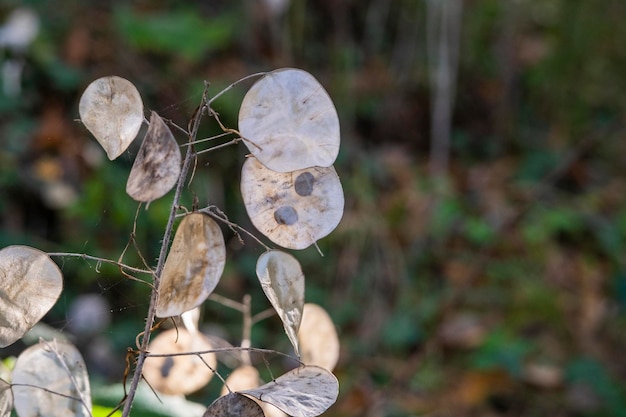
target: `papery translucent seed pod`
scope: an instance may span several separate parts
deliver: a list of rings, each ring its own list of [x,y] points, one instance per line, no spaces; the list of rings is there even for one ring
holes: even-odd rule
[[[333,167],[317,167],[286,173],[274,172],[263,165],[255,158],[249,157],[242,167],[241,191],[245,207],[253,224],[258,230],[275,243],[288,249],[305,249],[334,230],[342,218],[344,207],[344,196],[339,178]]]
[[[80,99],[79,104],[80,119],[104,149],[109,159],[113,160],[123,153],[136,137],[144,120],[142,99],[137,89],[129,80],[116,76],[107,76],[95,80],[87,86]]]
[[[329,371],[317,366],[302,366],[286,373],[256,389],[245,390],[240,393],[251,396],[259,400],[273,405],[289,415],[303,417],[313,417],[322,414],[336,401],[339,391],[337,378]]]
[[[317,166],[328,167],[333,164],[338,154],[340,142],[339,119],[334,105],[330,97],[321,84],[309,73],[299,69],[285,68],[270,72],[256,82],[245,95],[240,108],[239,117],[239,130],[252,154],[266,167],[277,172],[288,172]]]
[[[38,322],[54,305],[60,296],[63,286],[63,279],[61,271],[45,252],[29,247],[17,245],[4,248],[0,252],[0,307],[0,347],[5,347],[13,343],[20,338]]]
[[[142,202],[150,202],[163,196],[173,188],[177,181],[181,171],[182,156],[177,143],[170,129],[156,112],[152,112],[149,126],[132,167],[126,186],[126,191],[134,200]]]
[[[4,380],[0,379],[0,417],[9,417],[13,408],[13,394],[11,389],[11,385]]]
[[[91,417],[92,406],[90,385],[86,367],[80,352],[70,343],[54,340],[43,341],[24,350],[19,356],[15,364],[12,375],[14,406],[19,417],[39,416],[64,417],[69,415],[79,417]]]
[[[225,381],[225,385],[222,387],[220,395],[225,395],[231,392],[241,391],[246,389],[257,388],[260,384],[260,376],[258,371],[254,366],[248,365],[243,365],[234,369],[228,376]]]
[[[169,317],[179,315],[200,305],[211,293],[217,285],[224,269],[226,257],[226,251],[223,235],[217,223],[207,215],[196,212],[184,217],[177,229],[162,272],[156,311],[157,317]]]
[[[310,303],[306,303],[303,308],[302,318],[297,337],[299,343],[302,362],[308,365],[318,365],[330,371],[333,370],[339,358],[340,350],[339,340],[335,326],[325,309],[316,304]]]
[[[286,333],[297,355],[299,356],[297,334],[301,320],[305,294],[305,278],[300,265],[296,258],[289,254],[278,250],[271,250],[264,253],[258,258],[256,266],[256,273],[263,291],[281,319]]]
[[[207,338],[201,333],[192,334],[182,327],[178,329],[170,329],[158,334],[151,342],[148,349],[151,354],[174,354],[173,356],[157,357],[150,357],[146,358],[143,372],[143,376],[154,389],[165,394],[174,395],[186,395],[196,391],[208,384],[212,377],[217,364],[215,353],[211,352],[200,355],[184,355],[176,356],[175,353],[201,352],[213,349]]]
[[[226,380],[226,385],[223,386],[220,395],[227,395],[229,392],[228,388],[233,392],[256,388],[261,384],[261,380],[258,370],[254,367],[250,365],[242,365],[231,372]],[[253,399],[262,409],[265,417],[288,417],[285,413],[271,404],[263,402],[255,398]]]
[[[209,406],[203,416],[204,417],[265,417],[262,408],[252,399],[238,393],[233,392],[218,398]]]

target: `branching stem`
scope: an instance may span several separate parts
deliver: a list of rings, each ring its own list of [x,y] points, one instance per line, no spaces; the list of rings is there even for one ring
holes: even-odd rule
[[[133,267],[117,261],[85,254],[77,253],[51,252],[46,254],[51,257],[77,257],[86,260],[91,260],[96,261],[100,263],[106,263],[118,266],[122,269],[132,272],[146,274],[154,274],[154,272],[150,270]]]
[[[251,330],[252,326],[251,313],[251,297],[248,293],[243,298],[243,326],[241,347],[245,349],[251,347]],[[242,356],[242,361],[244,365],[250,366],[252,363],[249,350],[244,350],[241,352]]]
[[[244,77],[232,83],[217,94],[212,98],[209,100],[207,104],[209,105],[218,98],[225,93],[233,88],[240,83],[249,79],[263,76],[267,74],[267,72],[257,72],[259,73],[252,74]]]
[[[154,276],[154,287],[152,291],[149,308],[146,319],[146,323],[144,333],[144,337],[142,338],[136,365],[129,389],[128,396],[125,401],[123,412],[123,417],[129,417],[135,394],[142,375],[143,366],[149,351],[147,351],[150,339],[150,333],[156,317],[156,309],[159,293],[159,287],[161,274],[164,266],[167,253],[173,232],[173,227],[177,211],[184,186],[191,164],[194,159],[194,154],[193,147],[189,146],[187,149],[171,207],[167,225],[165,230],[156,270]],[[200,122],[204,113],[208,108],[209,102],[207,98],[208,90],[208,83],[205,83],[205,87],[199,109],[194,116],[190,123],[189,142],[193,142],[197,136]]]
[[[226,132],[213,136],[201,139],[200,139],[180,145],[181,147],[185,147],[195,145],[201,143],[207,142],[213,140],[228,136],[232,134],[231,132]]]
[[[228,146],[237,144],[238,143],[243,139],[239,137],[231,140],[222,144],[200,151],[197,152],[197,154],[201,154],[211,152]]]
[[[188,352],[165,353],[161,354],[146,353],[145,357],[166,357],[183,356],[187,356],[194,355],[192,356],[205,355],[211,353],[220,353],[238,351],[247,351],[255,353],[272,354],[277,355],[296,361],[301,364],[305,364],[297,358],[291,355],[278,351],[270,349],[256,348],[251,347],[247,348],[241,347],[225,347],[223,348],[218,348],[200,351]]]
[[[217,207],[212,205],[205,208],[199,210],[199,212],[204,213],[222,222],[232,229],[242,231],[253,239],[267,250],[271,250],[271,248],[263,242],[251,232],[235,223],[231,222],[225,214]]]

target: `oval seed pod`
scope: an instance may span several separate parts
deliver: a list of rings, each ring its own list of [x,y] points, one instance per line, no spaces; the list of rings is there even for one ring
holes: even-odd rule
[[[337,227],[342,217],[344,208],[344,196],[339,178],[333,167],[315,167],[287,173],[280,173],[268,169],[255,158],[249,157],[242,166],[241,191],[245,207],[254,226],[274,243],[289,249],[304,249],[326,236]]]
[[[301,417],[312,417],[320,415],[328,409],[337,399],[339,390],[337,378],[332,373],[325,369],[317,366],[301,366],[282,375],[270,382],[260,387],[243,391],[241,393],[251,396],[259,400],[273,405],[289,415]]]
[[[226,254],[223,235],[217,223],[207,215],[195,212],[184,217],[177,230],[163,269],[156,311],[157,317],[169,317],[179,315],[203,303],[217,285],[224,269]]]
[[[241,417],[265,417],[262,408],[252,399],[237,393],[231,393],[218,398],[209,406],[203,416],[204,417],[232,417],[236,416]]]
[[[13,408],[13,396],[10,384],[0,378],[0,417],[9,417]]]
[[[226,380],[226,385],[223,385],[220,396],[224,396],[229,394],[229,387],[231,392],[236,392],[248,389],[258,388],[261,382],[259,373],[257,369],[250,365],[242,365],[231,372],[231,373]],[[262,409],[265,417],[288,417],[285,413],[271,404],[260,401],[255,398],[253,399]]]
[[[258,370],[254,367],[250,365],[242,365],[232,371],[225,381],[225,385],[222,387],[220,395],[222,396],[226,395],[230,392],[235,392],[247,389],[256,388],[260,385],[260,376]]]
[[[252,86],[243,99],[239,114],[239,131],[246,140],[244,142],[252,154],[269,169],[280,172],[287,172],[317,166],[329,167],[333,164],[338,154],[340,139],[339,119],[332,100],[319,82],[310,73],[298,69],[286,68],[270,72],[260,79]]]
[[[281,319],[286,333],[295,350],[296,355],[300,356],[298,346],[297,333],[301,322],[305,288],[305,278],[300,265],[296,258],[289,254],[278,250],[271,250],[264,253],[257,259],[256,272],[264,292]]]
[[[108,76],[97,79],[90,83],[81,96],[79,103],[79,109],[80,119],[104,149],[109,159],[113,160],[123,153],[136,137],[144,120],[142,99],[137,89],[129,80],[116,76]]]
[[[126,186],[126,191],[134,200],[142,202],[150,202],[161,197],[171,190],[176,183],[180,174],[182,157],[177,143],[171,131],[159,115],[154,110],[151,114],[150,124],[132,167]]]
[[[339,358],[340,348],[339,339],[334,324],[325,309],[316,304],[310,303],[306,303],[303,308],[302,318],[297,337],[299,342],[302,362],[308,365],[318,365],[330,371],[333,370]]]
[[[143,376],[152,387],[162,393],[172,395],[189,394],[202,388],[210,381],[213,375],[212,369],[216,369],[216,355],[212,353],[201,354],[202,360],[199,356],[193,355],[170,356],[164,357],[146,357]],[[192,334],[185,329],[170,329],[160,333],[151,341],[148,349],[151,354],[170,354],[205,351],[214,349],[202,333]]]
[[[46,253],[30,247],[16,245],[18,246],[10,246],[0,250],[0,285],[0,347],[5,347],[13,343],[20,338],[38,322],[54,305],[58,299],[63,287],[63,279],[61,271]]]
[[[89,380],[84,361],[78,350],[70,343],[54,340],[43,341],[24,350],[17,359],[12,375],[12,379],[15,410],[20,417],[40,416],[61,417],[69,416],[84,417],[90,417],[92,407]]]

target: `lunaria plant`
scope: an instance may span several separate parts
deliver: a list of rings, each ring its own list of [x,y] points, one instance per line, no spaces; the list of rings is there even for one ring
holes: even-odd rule
[[[55,304],[63,288],[62,272],[51,258],[75,258],[116,265],[125,276],[148,275],[152,291],[144,329],[137,334],[137,346],[129,349],[132,376],[118,407],[128,417],[141,380],[163,395],[187,395],[218,379],[223,383],[222,396],[206,406],[202,416],[316,416],[325,412],[338,397],[338,381],[331,372],[338,360],[339,343],[333,323],[323,307],[305,303],[305,275],[295,255],[262,242],[264,238],[284,249],[307,249],[336,228],[343,214],[344,198],[339,178],[333,166],[339,150],[339,120],[330,96],[310,73],[290,68],[246,76],[209,100],[207,83],[201,102],[185,129],[151,111],[147,119],[140,93],[130,81],[113,75],[97,79],[86,88],[79,102],[80,119],[112,160],[125,153],[145,123],[147,127],[126,184],[127,194],[141,205],[159,199],[174,190],[157,265],[134,266],[96,256],[72,253],[46,253],[23,245],[0,249],[0,347],[8,346],[24,336]],[[79,351],[67,341],[43,340],[23,351],[17,360],[10,381],[0,380],[0,417],[9,415],[14,409],[18,416],[92,416],[89,379]],[[241,194],[250,219],[262,237],[231,222],[220,208],[210,204],[203,207],[181,208],[181,197],[193,183],[192,169],[200,154],[243,141],[250,153],[241,170]],[[266,249],[258,258],[255,273],[272,308],[252,316],[249,295],[242,296],[242,303],[213,294],[226,265],[227,255],[223,228],[241,239],[242,232]],[[200,332],[199,310],[207,298],[243,313],[243,328],[240,346],[233,346],[220,338]],[[277,313],[296,356],[251,346],[251,326]],[[210,104],[238,84],[253,78],[257,79],[246,94],[240,108],[238,129],[226,128]],[[260,355],[281,355],[293,358],[298,366],[264,384],[252,357],[253,351]],[[224,133],[212,138],[198,139],[198,130],[203,117],[217,124]],[[155,318],[175,321],[176,327],[156,332]],[[219,360],[233,371],[223,377],[217,371]],[[228,135],[230,140],[206,149],[198,149]],[[227,352],[231,360],[222,360]]]
[[[309,73],[296,69],[280,69],[267,74],[252,86],[244,98],[239,113],[239,131],[248,140],[247,145],[251,153],[267,168],[279,172],[290,172],[315,167],[330,167],[338,155],[340,140],[339,120],[332,100],[319,82]]]
[[[109,76],[97,79],[88,86],[81,97],[79,104],[79,112],[81,120],[85,126],[89,130],[104,149],[110,160],[116,159],[124,152],[135,139],[144,120],[143,103],[140,94],[134,85],[128,80],[115,76]]]

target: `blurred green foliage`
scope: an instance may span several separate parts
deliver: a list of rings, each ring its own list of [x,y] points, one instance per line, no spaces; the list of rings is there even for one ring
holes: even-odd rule
[[[114,20],[121,34],[130,46],[140,51],[152,52],[167,56],[173,55],[181,57],[195,63],[212,51],[219,50],[228,45],[236,37],[236,14],[221,14],[219,19],[211,19],[203,17],[191,8],[157,12],[148,14],[144,13],[138,14],[129,7],[125,6],[114,9]]]
[[[532,348],[531,344],[527,341],[521,339],[506,329],[496,329],[487,337],[482,345],[474,352],[471,365],[479,369],[500,369],[504,370],[514,377],[521,378],[523,371],[524,360]]]

